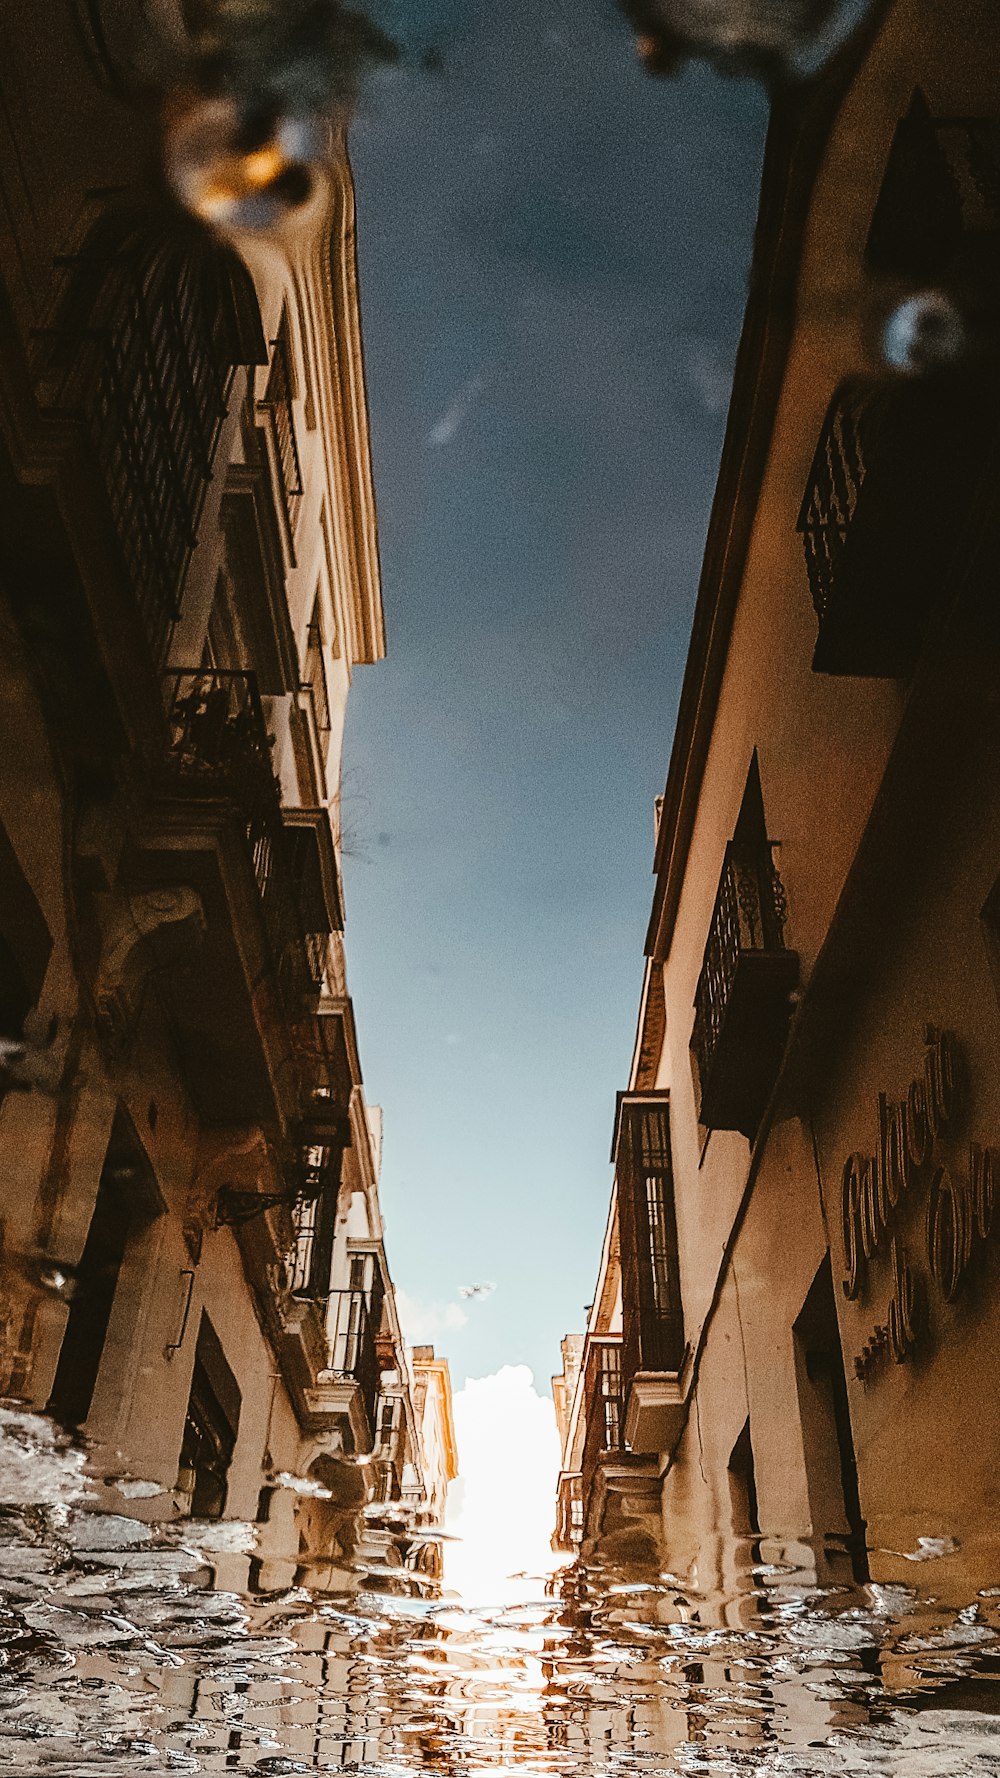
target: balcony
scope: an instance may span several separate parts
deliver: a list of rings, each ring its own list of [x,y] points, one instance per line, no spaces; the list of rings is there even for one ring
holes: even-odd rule
[[[116,205],[95,220],[76,253],[61,262],[65,284],[49,335],[41,385],[46,407],[83,428],[78,498],[82,523],[72,522],[86,553],[99,541],[103,561],[92,564],[86,583],[105,656],[116,678],[123,660],[133,660],[133,675],[146,695],[145,672],[131,654],[140,629],[157,671],[165,658],[199,524],[237,366],[262,363],[265,349],[253,280],[237,254],[221,247],[210,232],[167,211],[144,214]]]
[[[306,1301],[326,1301],[330,1288],[336,1214],[341,1178],[343,1148],[341,1144],[330,1148],[308,1148],[303,1155],[301,1165],[301,1196],[292,1211],[293,1236],[285,1261],[291,1295]]]
[[[217,1222],[232,1227],[261,1321],[299,1417],[317,1427],[330,1423],[316,1405],[328,1359],[327,1316],[335,1219],[341,1175],[342,1146],[322,1150],[297,1141],[288,1143],[283,1162],[269,1181],[254,1188],[223,1187],[217,1202]]]
[[[784,947],[785,897],[767,842],[751,843],[735,840],[728,843],[695,1000],[695,1015],[691,1046],[696,1060],[700,1087],[700,1122],[709,1129],[739,1131],[752,1141],[776,1079],[787,1035],[791,993],[798,981],[798,956]]]
[[[401,1394],[381,1393],[378,1400],[376,1418],[376,1433],[373,1449],[376,1471],[376,1498],[383,1503],[401,1500],[403,1492],[403,1477],[407,1453],[405,1406]]]
[[[294,1122],[325,1076],[319,1034],[308,1028],[309,1009],[317,1004],[334,919],[324,885],[331,872],[311,810],[282,812],[270,758],[270,741],[252,673],[184,670],[165,675],[165,736],[162,751],[149,770],[152,793],[138,815],[125,870],[133,887],[184,887],[196,895],[202,911],[201,932],[175,966],[159,970],[159,986],[196,1105],[207,1122],[230,1125],[259,1121]]]
[[[949,564],[983,469],[989,437],[995,426],[992,379],[939,376],[878,385],[844,384],[836,393],[825,418],[798,520],[818,630],[812,670],[846,676],[899,677],[912,670],[932,604],[943,592]]]
[[[585,1365],[584,1394],[585,1433],[581,1472],[583,1499],[587,1499],[601,1461],[609,1455],[616,1455],[624,1450],[621,1354],[621,1338],[616,1337],[588,1338]]]
[[[624,1410],[621,1337],[616,1336],[588,1337],[584,1368],[584,1410],[585,1428],[580,1477],[579,1541],[596,1542],[614,1533],[625,1533],[629,1539],[642,1524],[659,1522],[659,1484],[657,1460],[628,1450],[624,1436]]]
[[[552,1541],[553,1550],[559,1553],[577,1554],[583,1537],[584,1516],[581,1473],[564,1471],[560,1474],[557,1495],[556,1526]]]
[[[349,1423],[354,1451],[372,1451],[377,1433],[377,1415],[381,1377],[376,1341],[381,1327],[384,1287],[379,1277],[369,1289],[340,1289],[330,1293],[328,1318],[329,1360],[325,1381],[317,1395],[322,1397],[328,1413],[332,1408]]]
[[[615,1163],[623,1300],[622,1363],[625,1437],[630,1449],[641,1454],[671,1451],[683,1424],[685,1400],[680,1377],[686,1353],[681,1296],[670,1142],[668,1094],[621,1094],[619,1098],[612,1158]]]

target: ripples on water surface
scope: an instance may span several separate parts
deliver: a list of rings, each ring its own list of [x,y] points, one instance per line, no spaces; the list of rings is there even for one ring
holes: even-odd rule
[[[391,1571],[360,1574],[360,1591],[342,1598],[301,1588],[263,1597],[234,1591],[226,1573],[244,1573],[254,1528],[229,1523],[151,1528],[128,1517],[90,1512],[81,1455],[56,1443],[45,1421],[11,1413],[2,1430],[0,1770],[59,1778],[233,1771],[263,1775],[338,1771],[390,1778],[412,1773],[536,1772],[568,1778],[631,1774],[1000,1774],[1000,1587],[985,1587],[960,1608],[935,1600],[932,1558],[910,1566],[910,1584],[821,1588],[807,1581],[807,1552],[756,1539],[741,1550],[746,1590],[728,1598],[700,1595],[674,1575],[568,1569],[520,1582],[521,1598],[501,1605],[395,1595]]]

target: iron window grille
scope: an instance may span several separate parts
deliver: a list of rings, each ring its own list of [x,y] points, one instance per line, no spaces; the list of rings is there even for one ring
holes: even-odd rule
[[[272,356],[264,395],[259,404],[267,419],[274,447],[282,501],[290,532],[294,535],[301,499],[304,491],[293,411],[294,380],[292,375],[290,339],[287,310],[282,315],[277,335],[272,342]]]
[[[330,1340],[330,1369],[336,1377],[356,1382],[360,1387],[371,1431],[375,1436],[377,1406],[381,1377],[376,1342],[382,1318],[384,1287],[378,1272],[368,1289],[353,1288],[334,1290],[330,1296],[329,1336]]]
[[[773,861],[771,843],[744,830],[742,821],[736,837],[727,845],[696,994],[691,1046],[696,1063],[700,1098],[699,1120],[708,1129],[739,1130],[752,1141],[777,1078],[788,1030],[792,993],[798,978],[798,956],[785,946],[786,897]]]
[[[302,1164],[301,1195],[292,1210],[293,1240],[286,1263],[289,1276],[289,1289],[293,1295],[316,1301],[327,1299],[330,1289],[336,1210],[340,1181],[340,1153],[320,1148],[306,1150]]]
[[[277,982],[289,1013],[297,1012],[308,989],[310,964],[289,868],[288,846],[271,759],[270,742],[253,673],[182,669],[165,674],[165,699],[169,737],[164,768],[165,786],[171,792],[229,798],[238,812]]]
[[[584,1495],[588,1491],[601,1456],[622,1451],[624,1447],[623,1433],[624,1413],[621,1340],[617,1337],[591,1339],[588,1344],[584,1393],[585,1434],[582,1475]]]
[[[253,282],[241,261],[204,231],[153,218],[111,217],[96,223],[79,253],[61,262],[69,270],[65,298],[51,335],[53,366],[61,376],[56,404],[82,416],[119,552],[156,666],[162,665],[173,624],[179,616],[181,593],[223,420],[228,409],[236,365],[261,362],[264,348]]]
[[[665,1096],[653,1101],[627,1101],[622,1105],[621,1128],[616,1159],[623,1302],[623,1369],[627,1386],[639,1371],[678,1373],[684,1357],[684,1335],[669,1126],[669,1103]]]

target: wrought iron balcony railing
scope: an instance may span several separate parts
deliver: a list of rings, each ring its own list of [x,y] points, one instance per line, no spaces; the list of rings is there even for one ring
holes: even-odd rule
[[[622,1368],[622,1344],[620,1336],[588,1339],[584,1385],[585,1436],[582,1464],[582,1498],[587,1499],[601,1455],[623,1451],[624,1408]]]
[[[231,799],[239,810],[277,983],[290,1010],[295,1010],[307,984],[305,942],[285,864],[285,838],[277,786],[271,765],[270,742],[253,674],[212,669],[168,672],[166,705],[170,737],[165,769],[171,788],[189,795],[223,796]]]
[[[67,293],[50,334],[51,356],[48,375],[56,380],[55,405],[84,419],[92,466],[103,489],[104,506],[157,669],[161,666],[180,607],[181,592],[237,364],[259,362],[265,350],[252,280],[237,255],[221,247],[209,232],[172,217],[110,212],[95,222],[78,253],[65,259]]]
[[[818,636],[812,664],[815,671],[846,675],[896,677],[909,672],[919,648],[928,609],[942,589],[961,523],[983,471],[986,443],[996,425],[993,379],[954,375],[877,384],[846,383],[838,389],[827,411],[798,520],[811,595],[818,621]]]
[[[185,670],[166,673],[166,709],[169,737],[162,773],[166,788],[175,795],[230,799],[238,809],[278,986],[291,1016],[296,1016],[307,993],[321,992],[330,934],[306,931],[289,865],[291,843],[282,819],[278,788],[273,772],[269,737],[253,673],[213,669]]]
[[[290,532],[294,535],[298,513],[304,489],[292,407],[293,386],[287,325],[287,319],[283,316],[278,335],[272,343],[273,352],[265,393],[258,405],[266,420],[271,434],[279,479],[281,497]]]
[[[315,714],[317,730],[324,750],[328,744],[332,725],[326,669],[319,623],[315,617],[309,626],[304,670],[304,684],[311,692]]]
[[[884,601],[862,612],[852,582],[852,543],[857,554],[857,540],[852,531],[870,464],[877,455],[890,395],[884,388],[842,388],[829,410],[816,451],[797,527],[802,537],[810,591],[819,626],[813,670],[844,673],[902,670],[912,655],[913,639],[905,624],[898,630]]]
[[[775,1080],[787,1032],[790,994],[798,975],[798,956],[784,947],[786,900],[768,843],[736,841],[728,843],[695,1000],[695,1016],[691,1044],[697,1064],[700,1088],[700,1120],[707,1128],[739,1130],[752,1139]]]
[[[342,1289],[331,1292],[329,1315],[330,1369],[338,1378],[351,1380],[359,1384],[373,1440],[377,1425],[376,1415],[380,1386],[380,1373],[376,1343],[382,1315],[384,1288],[380,1280],[370,1289]]]
[[[341,1176],[342,1149],[313,1148],[306,1151],[301,1161],[301,1195],[292,1210],[293,1243],[286,1260],[290,1290],[293,1295],[315,1301],[327,1300],[330,1290],[336,1212]]]
[[[623,1301],[622,1367],[625,1393],[638,1373],[679,1373],[685,1349],[671,1157],[668,1095],[622,1096],[615,1158]]]

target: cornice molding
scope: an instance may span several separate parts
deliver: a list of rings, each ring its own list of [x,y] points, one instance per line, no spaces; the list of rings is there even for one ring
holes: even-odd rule
[[[384,657],[386,647],[362,337],[356,246],[356,218],[353,180],[344,142],[329,174],[330,200],[324,224],[311,230],[290,258],[296,297],[310,330],[308,345],[316,370],[314,394],[327,465],[330,530],[345,607],[347,654],[352,663],[373,663]]]
[[[732,632],[795,326],[798,281],[816,181],[838,112],[881,24],[884,8],[878,6],[867,28],[816,82],[781,96],[774,105],[766,144],[748,299],[738,353],[725,438],[710,520],[655,850],[655,888],[645,947],[647,956],[665,961],[669,951]]]

